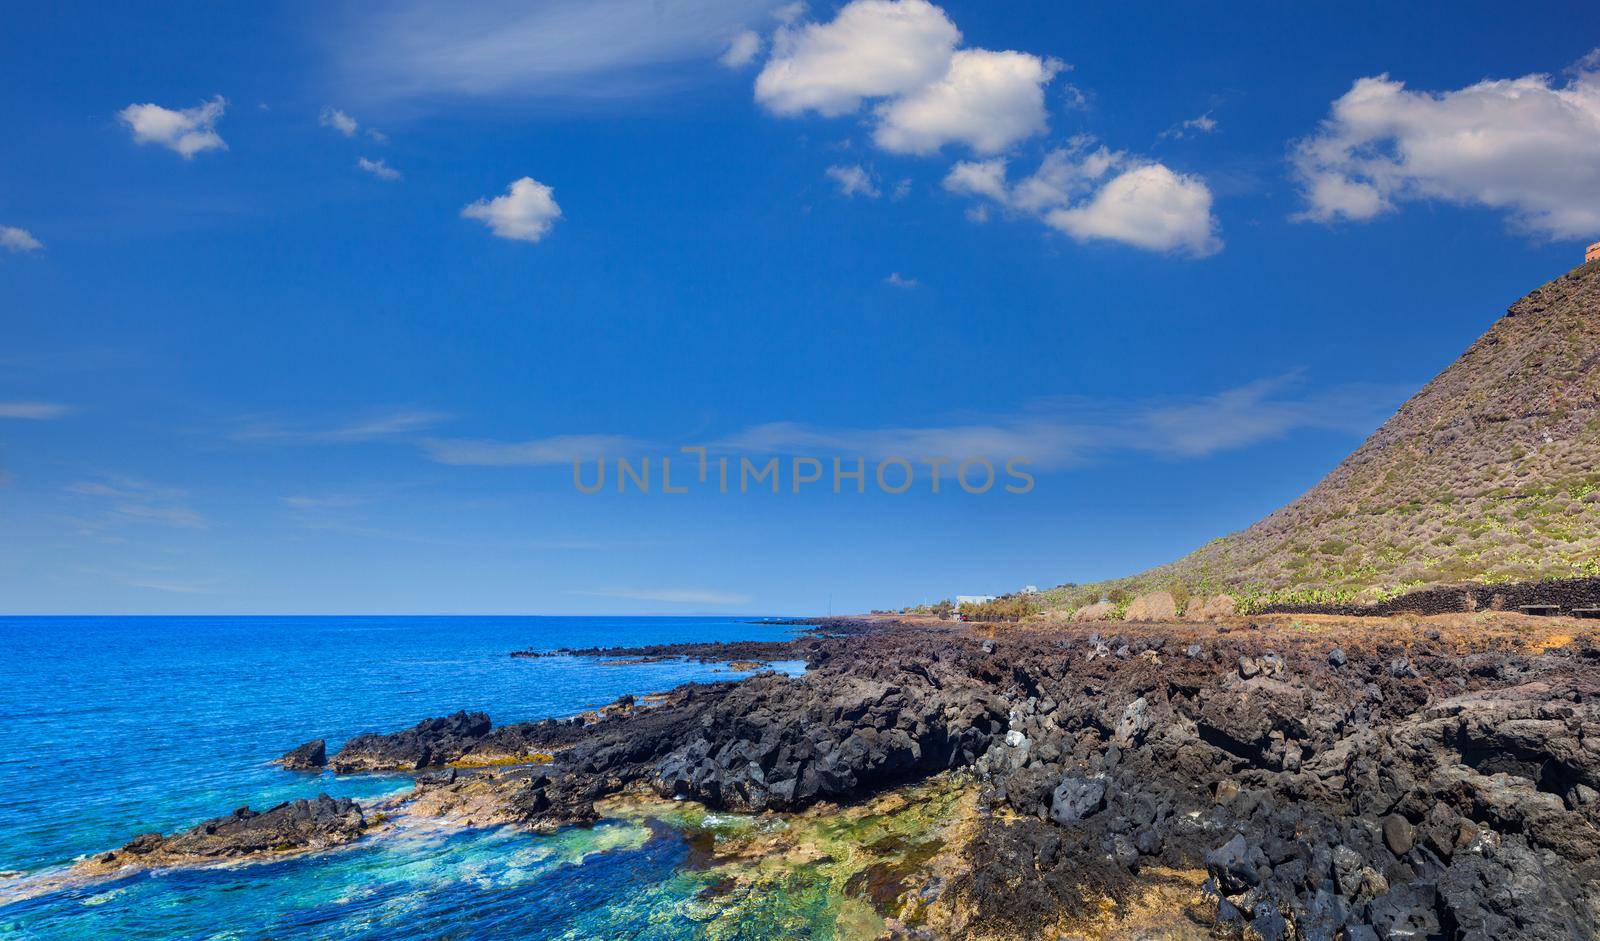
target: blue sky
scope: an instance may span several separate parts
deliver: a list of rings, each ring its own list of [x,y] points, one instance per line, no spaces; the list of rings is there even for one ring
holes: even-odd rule
[[[525,4],[162,5],[58,3],[11,10],[0,48],[0,446],[0,609],[10,612],[825,612],[1116,576],[1168,560],[1271,511],[1312,484],[1522,294],[1575,265],[1600,228],[1600,20],[1589,5],[1339,6],[877,2],[798,7],[750,0]],[[908,493],[790,492],[578,493],[570,459],[674,457],[674,475],[689,469],[693,444],[734,459],[1028,458],[1035,483],[1029,493],[930,491],[924,475]]]

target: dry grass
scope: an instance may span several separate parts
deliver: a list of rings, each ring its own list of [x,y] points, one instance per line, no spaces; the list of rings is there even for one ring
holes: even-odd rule
[[[1178,589],[1195,595],[1225,593],[1241,598],[1307,603],[1378,601],[1424,587],[1472,582],[1512,582],[1600,575],[1600,263],[1589,263],[1530,294],[1310,492],[1240,533],[1218,539],[1179,561],[1122,580],[1053,590],[1042,595],[1047,607],[1066,610],[1116,594]]]

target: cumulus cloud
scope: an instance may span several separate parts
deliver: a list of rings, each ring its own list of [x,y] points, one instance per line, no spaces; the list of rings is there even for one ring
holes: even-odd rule
[[[734,36],[726,50],[719,59],[720,63],[729,68],[741,68],[751,63],[760,52],[763,44],[760,35],[752,30],[743,30]]]
[[[172,150],[187,159],[192,159],[196,154],[211,150],[224,150],[228,147],[214,128],[226,109],[226,100],[219,94],[209,101],[188,109],[172,110],[152,103],[132,104],[119,111],[118,117],[130,130],[135,141],[141,144],[158,144]]]
[[[789,116],[812,112],[828,117],[854,113],[868,100],[875,100],[873,140],[879,147],[896,153],[931,154],[950,144],[962,144],[979,153],[996,153],[1047,129],[1044,88],[1063,67],[1060,62],[1021,52],[958,48],[962,34],[942,9],[924,0],[855,0],[841,8],[830,22],[781,27],[774,37],[772,54],[756,79],[755,98],[773,113]]]
[[[359,126],[358,122],[345,112],[336,108],[328,107],[323,109],[319,117],[319,125],[336,131],[346,137],[352,137],[357,133]]]
[[[863,196],[869,198],[878,198],[880,192],[869,173],[859,165],[835,165],[827,168],[826,175],[837,184],[839,192],[846,197]]]
[[[404,176],[400,171],[391,167],[382,159],[374,160],[364,157],[359,157],[357,163],[358,168],[382,180],[391,182],[401,180]]]
[[[1564,85],[1543,74],[1482,81],[1458,90],[1434,92],[1408,90],[1402,82],[1384,75],[1362,78],[1332,104],[1331,113],[1314,134],[1296,143],[1292,162],[1307,206],[1296,218],[1323,222],[1370,219],[1409,201],[1437,200],[1504,211],[1515,228],[1549,238],[1588,237],[1600,231],[1600,53],[1599,49],[1574,67]]]
[[[1044,221],[1080,241],[1106,239],[1158,251],[1183,251],[1198,257],[1212,254],[1221,249],[1211,212],[1212,195],[1204,182],[1195,177],[1176,174],[1162,164],[1151,163],[1132,168],[1111,179],[1084,204],[1049,211]]]
[[[998,52],[977,49],[956,51],[944,76],[932,84],[881,105],[877,110],[879,122],[872,137],[879,147],[896,153],[930,154],[950,143],[960,143],[979,153],[995,153],[1006,150],[1019,141],[1042,133],[1048,128],[1043,88],[1061,67],[1059,62],[1019,52]]]
[[[942,184],[951,192],[987,199],[1007,209],[1037,216],[1050,226],[1079,241],[1108,240],[1162,252],[1178,252],[1202,258],[1222,249],[1212,208],[1212,194],[1203,180],[1192,175],[1180,174],[1159,163],[1139,159],[1095,145],[1091,139],[1082,137],[1048,153],[1034,173],[1013,184],[1007,179],[1007,162],[1001,158],[956,163]]]
[[[17,227],[0,225],[0,246],[12,252],[18,253],[39,251],[43,249],[43,244],[27,230]]]
[[[529,177],[523,177],[510,184],[506,194],[492,199],[480,199],[461,210],[462,217],[483,222],[497,237],[532,242],[539,242],[562,215],[562,211],[553,198],[552,188]]]
[[[855,0],[839,10],[832,22],[781,28],[774,37],[773,53],[756,79],[756,100],[778,115],[796,115],[810,110],[829,117],[858,111],[864,99],[886,97],[916,91],[938,80],[948,69],[961,33],[943,11],[925,0]]]

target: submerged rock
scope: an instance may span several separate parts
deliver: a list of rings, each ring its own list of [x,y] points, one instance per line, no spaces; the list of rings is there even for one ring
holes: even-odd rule
[[[242,806],[231,814],[203,822],[192,829],[167,836],[156,833],[143,834],[117,851],[105,853],[84,863],[83,868],[93,871],[189,865],[325,849],[347,843],[359,837],[369,826],[361,806],[348,798],[332,798],[324,793],[315,798],[290,801],[260,812]]]

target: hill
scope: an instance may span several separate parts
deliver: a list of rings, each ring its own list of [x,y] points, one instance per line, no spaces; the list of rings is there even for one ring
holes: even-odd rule
[[[1454,363],[1420,391],[1312,490],[1241,532],[1218,539],[1177,561],[1122,580],[1050,590],[1042,596],[1047,608],[1060,609],[1167,588],[1179,595],[1231,594],[1248,608],[1262,605],[1378,601],[1418,589],[1448,584],[1509,582],[1600,575],[1600,260],[1585,264],[1523,297]]]

